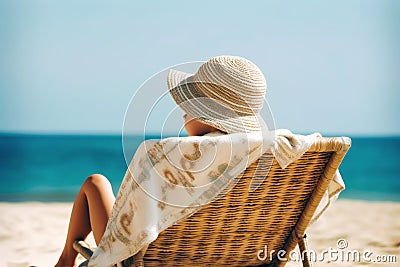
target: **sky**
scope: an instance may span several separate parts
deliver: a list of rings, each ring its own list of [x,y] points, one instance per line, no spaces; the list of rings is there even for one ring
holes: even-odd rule
[[[53,1],[22,1],[0,0],[0,132],[90,134],[120,134],[126,118],[134,131],[143,131],[143,118],[149,111],[143,106],[153,104],[167,88],[162,76],[166,69],[185,62],[204,61],[217,55],[235,55],[244,57],[255,63],[264,72],[268,87],[266,97],[277,128],[285,128],[302,133],[318,132],[331,135],[377,135],[381,136],[400,135],[399,115],[400,83],[400,2],[383,0],[333,1],[174,1]],[[160,102],[148,132],[159,132],[173,104],[170,98]],[[181,116],[172,116],[170,125],[181,127]],[[150,77],[156,77],[158,83],[145,83]],[[125,115],[132,105],[136,108],[134,114]]]

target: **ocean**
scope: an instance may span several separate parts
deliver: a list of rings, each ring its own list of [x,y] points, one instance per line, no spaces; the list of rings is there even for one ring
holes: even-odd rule
[[[121,136],[81,135],[38,135],[0,134],[0,201],[13,202],[33,201],[50,202],[68,202],[73,201],[81,185],[87,176],[93,173],[101,173],[108,177],[112,183],[114,192],[117,193],[126,169],[126,165],[123,154]],[[400,165],[397,153],[400,149],[400,137],[388,137],[384,138],[376,137],[367,138],[363,137],[352,137],[352,145],[340,168],[342,176],[346,184],[346,188],[339,198],[355,199],[375,201],[391,201],[400,202]],[[142,140],[139,136],[131,140],[133,149],[138,147]],[[157,139],[159,136],[147,136],[146,139]]]

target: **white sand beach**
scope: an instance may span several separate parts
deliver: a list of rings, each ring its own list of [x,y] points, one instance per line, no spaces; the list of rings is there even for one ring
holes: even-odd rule
[[[320,259],[324,250],[339,251],[347,252],[356,250],[367,255],[372,261],[386,258],[390,255],[395,255],[397,262],[393,263],[375,262],[365,263],[342,259],[340,253],[333,253],[329,260],[329,254],[325,252],[325,259],[320,262],[315,262],[314,266],[400,266],[400,203],[384,202],[373,202],[346,200],[339,200],[324,214],[320,220],[309,228],[308,232],[310,249],[315,250]],[[24,267],[32,265],[39,266],[53,266],[56,262],[63,246],[67,231],[69,216],[73,203],[37,203],[33,202],[15,203],[2,203],[0,206],[0,266],[11,267]],[[285,266],[301,266],[300,262],[290,262]],[[338,240],[341,240],[339,246],[348,245],[343,249],[338,249]],[[88,242],[94,245],[94,238],[90,236]]]

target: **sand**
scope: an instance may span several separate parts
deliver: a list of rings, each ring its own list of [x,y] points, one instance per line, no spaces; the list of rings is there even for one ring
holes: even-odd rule
[[[324,260],[315,262],[313,266],[400,266],[400,203],[355,201],[351,200],[338,200],[322,217],[318,222],[308,228],[309,246],[321,259],[323,250],[327,251]],[[52,266],[56,263],[63,246],[67,231],[69,215],[72,207],[72,203],[32,203],[0,203],[0,267],[23,267],[32,265],[39,266]],[[347,260],[346,256],[350,251],[365,252],[372,261],[378,259],[377,256],[383,255],[382,259],[391,255],[396,256],[397,262],[393,263],[374,262],[369,263],[355,262],[351,259]],[[290,262],[285,266],[301,266],[300,262]],[[94,238],[90,236],[88,242],[94,246]],[[346,246],[340,250],[338,246]]]

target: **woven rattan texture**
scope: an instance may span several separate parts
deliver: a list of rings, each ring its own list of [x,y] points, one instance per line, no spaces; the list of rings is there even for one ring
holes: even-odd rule
[[[255,266],[270,262],[269,255],[265,261],[260,261],[256,253],[267,245],[269,251],[282,249],[288,237],[294,228],[327,164],[332,154],[331,150],[326,152],[308,152],[285,169],[281,169],[275,159],[268,173],[268,166],[260,166],[265,168],[264,174],[268,176],[261,186],[254,192],[249,192],[249,186],[257,164],[267,164],[268,160],[262,158],[250,166],[235,187],[222,198],[218,199],[203,207],[199,212],[162,232],[156,240],[150,244],[144,258],[145,267],[158,266]]]

